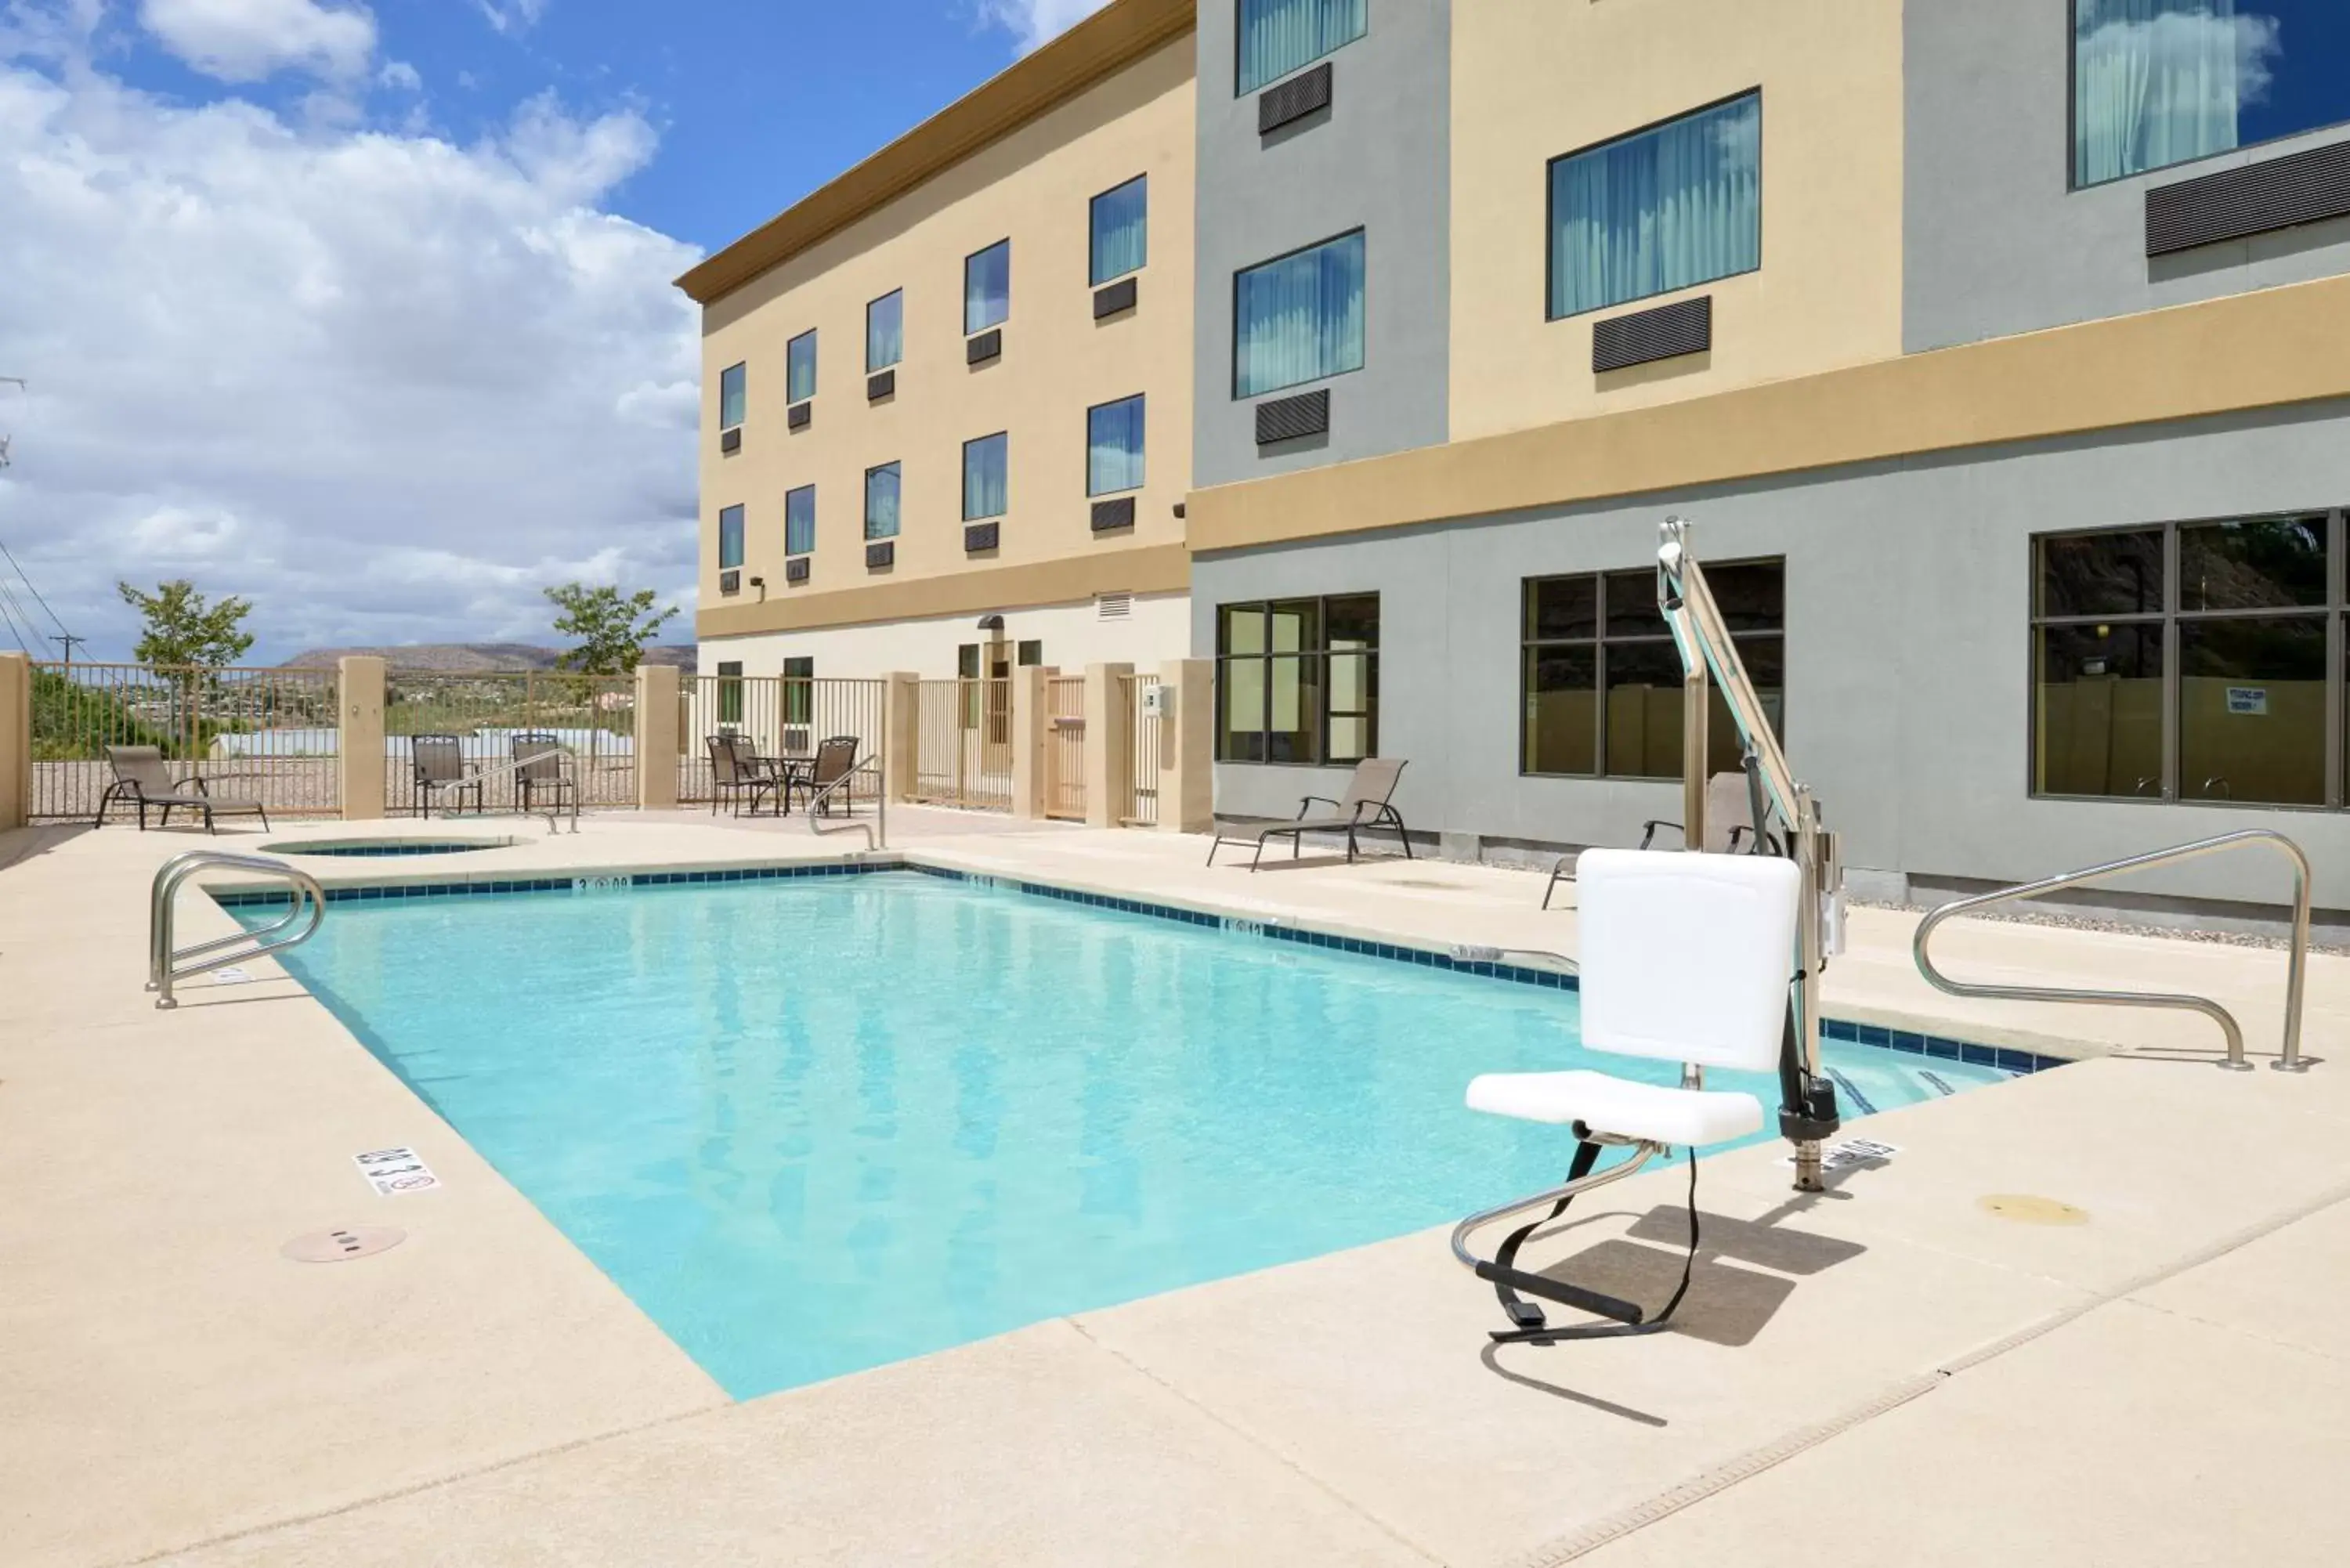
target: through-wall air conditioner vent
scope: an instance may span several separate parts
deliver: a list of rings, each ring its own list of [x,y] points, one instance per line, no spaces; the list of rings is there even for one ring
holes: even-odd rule
[[[1601,319],[1594,323],[1592,369],[1596,375],[1639,365],[1711,350],[1712,317],[1711,296],[1703,296],[1623,316]]]
[[[742,442],[742,431],[738,426],[722,431],[720,443],[722,454],[732,454],[739,452]]]
[[[1326,61],[1314,68],[1267,88],[1259,98],[1259,131],[1262,136],[1331,106],[1333,90],[1333,65]]]
[[[812,421],[812,402],[804,401],[791,406],[787,410],[786,422],[788,430],[795,431],[808,428]]]
[[[1134,310],[1137,306],[1139,296],[1139,280],[1130,275],[1099,288],[1093,296],[1093,316],[1096,320],[1102,320]]]
[[[878,569],[894,566],[894,540],[868,544],[866,548],[866,562],[868,569]]]
[[[991,362],[1001,357],[1003,346],[1002,328],[993,328],[967,339],[967,365],[976,366]]]
[[[728,569],[721,572],[719,577],[719,587],[722,595],[733,595],[739,593],[742,575],[740,569]]]
[[[1310,392],[1259,403],[1254,406],[1256,444],[1263,446],[1328,432],[1329,427],[1330,394],[1328,389],[1319,389]]]
[[[871,374],[868,379],[868,401],[877,401],[895,395],[895,367]]]
[[[998,549],[1000,542],[1000,523],[991,522],[965,525],[964,545],[967,553],[978,553]]]
[[[785,577],[787,584],[805,583],[810,579],[811,561],[807,556],[788,558],[785,564]]]
[[[2146,191],[2146,251],[2149,258],[2350,214],[2350,142],[2339,142]]]
[[[1130,618],[1132,607],[1132,594],[1121,591],[1102,594],[1097,597],[1097,619],[1106,620],[1123,619]]]
[[[1097,501],[1092,504],[1090,524],[1092,533],[1098,533],[1131,527],[1135,521],[1135,499],[1131,494],[1109,499]]]

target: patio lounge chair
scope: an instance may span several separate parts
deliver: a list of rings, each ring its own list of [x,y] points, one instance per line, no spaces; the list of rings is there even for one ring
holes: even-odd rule
[[[1403,819],[1390,800],[1407,761],[1399,759],[1369,758],[1357,763],[1342,797],[1303,796],[1296,819],[1276,825],[1215,817],[1208,865],[1212,866],[1215,851],[1225,843],[1254,843],[1255,852],[1250,869],[1257,868],[1266,839],[1286,835],[1293,838],[1293,859],[1302,852],[1302,836],[1310,831],[1345,834],[1349,865],[1358,857],[1357,832],[1367,826],[1391,827],[1401,840],[1407,858],[1414,858]],[[1316,803],[1334,808],[1321,815],[1308,815]]]
[[[1716,774],[1708,781],[1703,849],[1709,853],[1739,853],[1742,839],[1752,838],[1752,801],[1746,775],[1742,772]],[[1554,863],[1541,907],[1547,911],[1557,884],[1571,879],[1580,854],[1559,857]],[[1682,824],[1664,819],[1647,820],[1638,849],[1649,850],[1659,829],[1686,833]],[[1766,836],[1766,846],[1777,853],[1776,840]]]
[[[1649,1333],[1663,1327],[1687,1292],[1698,1241],[1696,1148],[1751,1136],[1764,1127],[1764,1106],[1752,1094],[1703,1088],[1708,1067],[1762,1074],[1778,1066],[1794,976],[1801,871],[1788,857],[1595,849],[1581,863],[1581,1045],[1586,1050],[1682,1063],[1679,1087],[1585,1070],[1481,1075],[1470,1084],[1465,1097],[1470,1109],[1568,1128],[1576,1144],[1563,1187],[1471,1216],[1452,1232],[1454,1256],[1492,1286],[1512,1326],[1491,1335],[1495,1342],[1539,1344]],[[1690,1151],[1690,1259],[1671,1299],[1657,1313],[1559,1278],[1559,1269],[1519,1271],[1516,1255],[1529,1237],[1553,1224],[1579,1193],[1622,1179],[1677,1145]],[[1523,1212],[1536,1215],[1508,1236],[1488,1262],[1467,1246],[1474,1231]],[[1552,1328],[1528,1295],[1554,1302],[1608,1321]],[[1606,1147],[1627,1147],[1631,1155],[1594,1174],[1597,1155]]]
[[[795,786],[804,792],[809,806],[822,815],[829,815],[836,801],[853,815],[853,784],[827,795],[825,792],[855,769],[859,739],[855,736],[835,736],[819,742],[812,765],[803,774],[785,781],[785,811],[790,810],[790,793]]]
[[[150,806],[161,808],[159,826],[168,826],[173,808],[200,812],[208,833],[216,833],[216,815],[259,815],[265,832],[270,828],[265,806],[258,799],[212,794],[202,775],[176,782],[158,746],[108,746],[105,751],[114,777],[101,796],[93,827],[102,827],[109,806],[118,799],[138,803],[140,828],[145,831]]]
[[[533,805],[535,796],[547,796],[556,807],[577,804],[577,782],[565,771],[563,763],[567,752],[556,735],[541,732],[527,732],[514,736],[510,748],[521,807],[525,814],[548,807]]]
[[[415,792],[414,811],[429,819],[435,797],[444,794],[455,795],[461,803],[465,793],[472,792],[474,812],[484,812],[484,781],[468,767],[460,738],[453,734],[421,734],[411,737],[411,761]]]
[[[721,798],[731,799],[734,815],[741,815],[746,791],[752,815],[756,815],[761,796],[778,793],[778,780],[743,737],[731,732],[705,737],[712,774],[712,813],[715,815]]]

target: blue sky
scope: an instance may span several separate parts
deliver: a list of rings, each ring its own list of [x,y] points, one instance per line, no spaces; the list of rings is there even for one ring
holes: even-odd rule
[[[88,658],[124,658],[137,630],[114,586],[189,576],[204,591],[252,598],[256,662],[314,647],[451,640],[553,640],[543,588],[569,579],[652,587],[692,616],[696,571],[698,314],[671,280],[1098,6],[1099,0],[0,0],[0,374],[29,379],[29,393],[0,385],[0,431],[14,435],[14,465],[0,473],[0,535]],[[0,593],[0,644],[53,655],[57,626],[17,584]]]

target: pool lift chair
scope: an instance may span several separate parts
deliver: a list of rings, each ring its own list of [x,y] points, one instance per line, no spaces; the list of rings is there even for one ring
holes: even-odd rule
[[[1492,1333],[1493,1342],[1537,1344],[1649,1334],[1664,1328],[1687,1293],[1699,1241],[1696,1149],[1761,1131],[1765,1109],[1753,1095],[1705,1088],[1706,1068],[1779,1072],[1779,1133],[1795,1146],[1795,1189],[1821,1191],[1821,1144],[1840,1127],[1835,1087],[1819,1068],[1818,975],[1842,938],[1842,866],[1809,788],[1795,782],[1689,544],[1684,521],[1666,521],[1659,557],[1659,598],[1684,665],[1685,806],[1690,844],[1705,843],[1708,682],[1718,681],[1741,737],[1754,832],[1744,854],[1590,850],[1579,861],[1583,1044],[1593,1051],[1681,1063],[1677,1087],[1590,1070],[1482,1075],[1468,1085],[1469,1108],[1569,1128],[1576,1144],[1563,1186],[1469,1216],[1451,1233],[1454,1256],[1492,1287],[1512,1327]],[[1584,1193],[1625,1179],[1679,1146],[1690,1159],[1689,1253],[1678,1289],[1653,1316],[1642,1305],[1516,1266],[1521,1246]],[[1548,1211],[1512,1231],[1490,1261],[1470,1250],[1470,1236],[1488,1225],[1547,1207]],[[1592,1315],[1597,1322],[1553,1325],[1529,1295]],[[1605,1169],[1596,1168],[1603,1149],[1631,1151]]]

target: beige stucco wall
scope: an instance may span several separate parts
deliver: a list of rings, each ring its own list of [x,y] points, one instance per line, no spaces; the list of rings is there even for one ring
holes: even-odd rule
[[[1480,0],[1454,6],[1451,433],[1455,440],[1693,397],[1899,354],[1901,342],[1902,5],[1878,0]],[[1762,95],[1762,267],[1752,274],[1558,321],[1546,321],[1547,162],[1555,158],[1759,87]],[[1713,351],[1596,378],[1591,369],[1592,320],[1705,292],[1714,296]]]
[[[965,644],[988,642],[1000,634],[979,631],[974,617],[960,614],[702,639],[699,672],[713,676],[722,661],[740,661],[745,676],[780,676],[785,658],[810,658],[817,679],[872,678],[905,670],[931,680],[956,676],[958,649]],[[1149,668],[1189,652],[1190,605],[1188,594],[1135,596],[1126,617],[1104,619],[1094,602],[999,607],[1004,622],[1000,639],[1009,643],[1039,639],[1046,663],[1074,673],[1095,662],[1121,661]]]
[[[701,590],[706,636],[837,620],[821,602],[831,593],[1181,545],[1184,524],[1172,514],[1189,486],[1194,47],[1187,34],[709,306],[704,312]],[[1148,396],[1146,477],[1132,530],[1095,537],[1086,490],[1087,409],[1139,392]],[[1097,325],[1091,315],[1089,199],[1139,174],[1149,176],[1149,256],[1136,311]],[[1011,308],[1000,361],[975,369],[966,364],[962,297],[964,257],[1008,236],[1012,242]],[[1009,431],[1009,504],[997,553],[972,558],[962,551],[962,443],[999,431]],[[865,306],[897,288],[904,289],[904,350],[894,399],[868,406],[865,397]],[[902,463],[901,524],[893,569],[873,573],[864,566],[864,472],[891,460]],[[817,538],[809,584],[784,583],[784,495],[806,483],[817,485]],[[785,344],[811,327],[820,331],[818,388],[809,429],[785,431]],[[722,507],[745,505],[744,592],[718,594],[717,527]],[[747,364],[747,410],[740,453],[719,452],[719,373],[738,361]],[[1106,561],[1100,587],[1159,586],[1121,582]],[[766,578],[766,607],[746,579]]]

